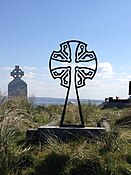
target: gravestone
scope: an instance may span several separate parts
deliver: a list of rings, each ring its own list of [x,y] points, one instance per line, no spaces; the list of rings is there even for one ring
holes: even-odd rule
[[[59,139],[63,141],[68,141],[68,140],[76,138],[77,139],[81,137],[98,137],[98,135],[102,135],[101,134],[106,131],[104,127],[85,127],[84,122],[84,118],[82,112],[81,104],[79,96],[79,89],[84,86],[86,85],[86,79],[88,79],[92,80],[94,77],[96,73],[97,69],[97,60],[96,55],[94,51],[88,51],[87,48],[87,44],[83,42],[75,40],[71,40],[60,44],[60,49],[52,52],[50,57],[49,64],[50,73],[54,79],[59,79],[60,81],[60,85],[67,89],[65,100],[65,103],[63,107],[63,111],[61,117],[60,125],[58,126],[52,126],[48,125],[42,126],[36,129],[31,129],[27,130],[26,137],[27,135],[27,141],[32,142],[44,142],[48,141],[48,138],[51,137]],[[66,124],[65,121],[65,115],[68,104],[68,100],[72,84],[72,81],[74,87],[77,103],[79,105],[77,105],[79,113],[80,123],[78,124]]]
[[[16,66],[15,67],[15,68],[11,73],[10,75],[14,78],[8,85],[8,98],[17,97],[22,97],[27,98],[27,86],[26,82],[25,82],[22,80],[21,79],[22,76],[24,76],[24,72],[20,69],[18,65]]]

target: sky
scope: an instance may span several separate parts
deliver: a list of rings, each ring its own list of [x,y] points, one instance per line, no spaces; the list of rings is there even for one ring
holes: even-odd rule
[[[131,9],[130,11],[131,4],[131,0],[65,0],[0,0],[0,90],[2,94],[7,94],[8,90],[8,83],[14,79],[10,76],[10,72],[14,69],[17,64],[24,72],[24,76],[21,78],[28,84],[28,96],[57,97],[64,98],[67,90],[65,87],[60,86],[60,80],[54,80],[51,75],[49,69],[49,62],[50,56],[53,50],[60,50],[59,44],[72,39],[81,41],[88,44],[88,51],[94,51],[98,60],[98,68],[95,76],[93,80],[87,79],[86,82],[86,86],[79,89],[80,98],[93,99],[103,99],[110,96],[114,98],[117,96],[120,98],[129,98],[128,91],[129,82],[131,79],[131,31]],[[74,98],[75,93],[71,93],[70,96]]]

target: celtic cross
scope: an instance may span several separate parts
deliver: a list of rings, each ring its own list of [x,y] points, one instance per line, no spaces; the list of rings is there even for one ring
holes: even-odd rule
[[[20,66],[15,66],[15,68],[11,73],[11,77],[12,75],[15,79],[18,78],[22,78],[20,77],[24,76],[24,72],[18,67]]]
[[[83,42],[75,40],[71,40],[60,44],[60,50],[58,51],[53,51],[50,57],[49,63],[49,67],[52,77],[55,79],[59,78],[60,80],[60,85],[66,88],[67,88],[67,92],[64,106],[62,114],[60,123],[60,127],[71,126],[84,127],[84,122],[83,117],[80,100],[79,97],[78,89],[86,85],[85,82],[86,79],[93,79],[97,69],[97,59],[95,54],[94,51],[87,51],[87,44]],[[81,124],[79,125],[67,125],[63,124],[66,110],[68,100],[71,84],[72,74],[74,68],[74,80],[76,95],[77,100],[78,104],[80,118]],[[75,66],[72,67],[70,64],[71,63],[74,61],[75,62]],[[58,66],[61,61],[62,65],[63,66]]]

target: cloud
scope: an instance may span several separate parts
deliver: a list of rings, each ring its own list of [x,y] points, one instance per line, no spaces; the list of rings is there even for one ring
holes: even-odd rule
[[[34,78],[34,77],[36,74],[35,73],[30,71],[30,72],[25,73],[25,76],[23,77],[28,78]]]
[[[121,76],[125,76],[127,74],[125,72],[121,72],[120,74]]]
[[[120,68],[120,69],[125,70],[126,68],[125,64],[124,66],[123,64]]]
[[[28,67],[30,66],[24,66],[23,69],[30,71],[31,71],[38,69],[34,66]]]
[[[120,84],[127,84],[130,80],[131,82],[131,75],[124,72],[123,73],[119,73],[117,77],[116,78],[117,82]]]
[[[112,63],[106,62],[102,63],[99,63],[98,67],[97,76],[105,78],[113,78],[115,73],[113,72],[113,68],[111,64]]]
[[[13,67],[7,67],[9,66],[5,67],[0,67],[0,70],[10,71],[14,69]]]
[[[24,77],[27,81],[28,77],[30,79],[31,77],[31,79],[35,77],[36,73],[34,71],[38,69],[34,66],[24,66],[23,69],[25,70],[25,74]]]
[[[92,79],[94,80],[87,79],[86,82],[86,86],[79,89],[80,97],[81,98],[99,99],[103,99],[106,97],[110,96],[115,97],[116,95],[120,97],[121,98],[126,98],[128,94],[128,85],[129,85],[128,81],[131,80],[131,75],[126,72],[124,68],[124,70],[120,69],[115,72],[114,72],[112,64],[109,62],[103,62],[98,64],[98,69],[96,73],[96,76]],[[47,70],[47,67],[43,67],[42,72],[36,70],[37,68],[33,66],[25,66],[21,68],[25,73],[25,74],[26,75],[21,78],[27,83],[28,87],[28,94],[31,95],[39,96],[54,97],[65,97],[67,90],[67,88],[63,88],[60,84],[60,79],[54,80],[51,75],[49,70]],[[0,87],[2,91],[3,92],[7,92],[8,84],[12,79],[12,78],[9,73],[13,70],[14,70],[15,67],[0,67],[1,73],[1,78]],[[70,92],[71,92],[71,97],[74,97],[75,92],[73,88],[72,88]]]
[[[65,96],[65,92],[67,89],[60,86],[58,82],[56,84],[55,81],[51,81],[50,84],[47,83],[43,81],[41,81],[34,79],[28,79],[26,82],[28,86],[28,90],[29,90],[28,92],[29,96],[36,96],[51,97],[63,97]]]

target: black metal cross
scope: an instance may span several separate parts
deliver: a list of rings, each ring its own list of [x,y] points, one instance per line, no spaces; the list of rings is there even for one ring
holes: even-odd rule
[[[95,54],[94,51],[87,51],[87,44],[83,42],[75,40],[70,40],[60,44],[60,50],[58,51],[53,51],[50,57],[49,66],[50,71],[52,76],[54,79],[58,78],[61,80],[60,85],[65,87],[68,88],[67,92],[64,106],[61,119],[60,126],[62,127],[67,126],[84,127],[84,122],[81,107],[78,91],[78,88],[85,86],[85,80],[88,79],[93,79],[97,69],[97,59]],[[81,124],[79,125],[67,125],[63,124],[64,120],[65,113],[69,95],[71,85],[72,71],[73,69],[71,65],[69,64],[75,61],[74,72],[74,77],[76,96],[77,100],[79,109],[79,112]],[[94,61],[94,66],[85,66],[88,62],[88,64],[91,62]],[[59,62],[63,63],[63,66],[57,66]],[[75,44],[74,53],[73,51],[72,44]],[[56,66],[53,65],[54,61],[56,64]],[[66,65],[64,64],[65,62],[66,64]]]

